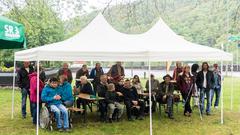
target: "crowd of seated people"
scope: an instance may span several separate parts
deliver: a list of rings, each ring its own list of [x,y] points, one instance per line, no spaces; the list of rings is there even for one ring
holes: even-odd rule
[[[200,113],[203,114],[204,110],[205,94],[207,99],[206,114],[210,115],[214,92],[216,95],[216,99],[214,105],[216,109],[218,106],[221,84],[221,76],[216,63],[214,66],[214,70],[211,71],[207,62],[203,62],[201,70],[198,72],[199,65],[193,64],[191,68],[190,65],[182,66],[180,62],[176,62],[176,68],[174,69],[173,76],[167,74],[163,77],[163,81],[159,81],[152,73],[151,78],[147,80],[144,88],[138,75],[134,75],[132,79],[125,78],[124,69],[121,62],[118,62],[112,66],[108,72],[104,73],[100,63],[96,63],[96,66],[89,72],[87,66],[83,64],[82,68],[77,71],[76,78],[76,83],[74,89],[72,89],[72,73],[66,62],[58,72],[57,78],[53,77],[49,79],[46,85],[44,84],[44,80],[39,79],[39,84],[40,98],[39,105],[41,109],[41,102],[46,103],[55,115],[58,131],[70,131],[69,127],[68,114],[67,108],[72,107],[75,103],[77,108],[82,108],[86,111],[86,107],[89,103],[88,101],[79,97],[74,100],[74,95],[85,94],[103,98],[98,101],[98,110],[100,113],[100,121],[105,122],[121,121],[121,118],[124,112],[125,107],[128,121],[143,120],[149,106],[149,96],[151,96],[152,102],[151,110],[154,114],[157,104],[165,104],[165,111],[170,119],[174,119],[173,115],[174,93],[176,90],[181,92],[184,108],[184,116],[191,117],[192,114],[191,101],[193,101],[194,105],[200,108]],[[25,67],[18,74],[18,85],[22,88],[22,92],[30,92],[31,110],[34,125],[36,122],[36,106],[37,75],[36,71],[29,70],[28,63],[25,63]],[[143,93],[150,93],[151,89],[151,95],[143,95]],[[23,112],[23,117],[27,117],[24,111]]]

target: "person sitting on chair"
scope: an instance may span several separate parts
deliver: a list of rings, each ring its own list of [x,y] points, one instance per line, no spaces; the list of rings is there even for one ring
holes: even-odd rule
[[[132,109],[135,107],[140,107],[138,111],[138,113],[137,117],[139,120],[143,120],[144,112],[145,107],[144,102],[140,101],[139,98],[136,88],[131,86],[131,84],[130,80],[126,79],[128,80],[125,80],[123,89],[122,92],[124,93],[122,93],[124,97],[124,102],[126,106],[127,112],[127,116],[129,121],[133,121],[134,120],[132,116]]]
[[[108,84],[107,79],[107,75],[101,75],[100,80],[100,84],[97,85],[97,87],[96,91],[99,97],[105,97],[105,95],[108,89],[107,86]],[[100,102],[99,100],[99,107],[100,115],[100,119],[101,121],[105,121],[106,119],[107,108],[107,104],[105,100],[101,100]]]
[[[54,112],[57,124],[57,127],[60,132],[64,131],[68,132],[70,131],[69,126],[69,121],[67,108],[62,104],[61,97],[59,93],[60,93],[58,86],[58,79],[54,77],[50,78],[48,86],[47,84],[42,91],[42,93],[41,97],[42,101],[47,103],[47,104],[50,108],[52,112]],[[63,118],[63,120],[62,122],[61,118]],[[63,121],[63,125],[62,124]]]
[[[123,113],[124,107],[124,105],[120,104],[118,101],[118,95],[120,95],[121,97],[122,93],[118,92],[115,91],[115,85],[112,83],[111,82],[108,86],[108,91],[106,93],[105,98],[108,105],[108,114],[109,122],[112,123],[112,119],[114,112],[115,109],[118,109],[117,120],[118,122],[121,117]]]
[[[92,90],[92,85],[87,81],[87,77],[85,76],[81,76],[80,79],[80,84],[79,86],[74,92],[75,95],[81,94],[85,94],[94,95],[93,88]],[[77,101],[77,108],[80,108],[80,104],[82,103],[84,111],[85,109],[86,111],[86,100],[84,100],[80,98],[78,98]]]
[[[171,119],[173,119],[173,99],[174,85],[170,82],[172,79],[172,77],[168,74],[163,77],[163,79],[164,81],[159,84],[159,91],[157,93],[157,101],[160,103],[158,104],[167,103],[167,108],[166,112],[168,113],[168,117]]]
[[[66,107],[72,107],[74,103],[74,100],[72,92],[72,88],[71,84],[67,81],[67,77],[64,75],[60,75],[59,78],[60,84],[59,86],[60,90],[62,99],[61,97],[61,99],[63,103]]]

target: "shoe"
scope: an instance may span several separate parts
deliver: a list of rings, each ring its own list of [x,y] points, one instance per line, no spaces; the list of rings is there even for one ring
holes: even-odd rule
[[[174,117],[173,116],[169,116],[169,119],[174,119]]]
[[[23,119],[26,119],[26,116],[22,116]]]
[[[218,109],[218,106],[213,107],[216,109]]]
[[[191,117],[192,115],[192,113],[189,113],[188,117]]]
[[[60,132],[62,132],[65,131],[61,128],[57,130]]]
[[[184,113],[184,116],[189,116],[189,112],[185,112],[187,113]]]
[[[63,130],[66,132],[71,132],[71,129],[67,128]]]
[[[210,112],[207,112],[206,115],[210,116],[211,115]]]

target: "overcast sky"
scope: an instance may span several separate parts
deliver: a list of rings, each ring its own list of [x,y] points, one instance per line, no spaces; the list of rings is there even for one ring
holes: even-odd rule
[[[87,4],[84,6],[84,10],[87,12],[90,12],[94,9],[90,7],[93,7],[97,9],[101,9],[105,8],[110,2],[110,5],[108,6],[112,6],[120,4],[130,3],[137,0],[88,0]],[[62,20],[66,20],[70,18],[75,17],[76,15],[74,11],[74,3],[77,3],[73,0],[63,0],[60,2],[61,8],[61,15],[58,16],[60,16]],[[3,10],[4,11],[0,13],[0,15],[3,14],[9,10],[7,7],[1,6]],[[23,4],[22,4],[24,0],[15,0],[16,3],[19,3],[19,5],[25,5]]]

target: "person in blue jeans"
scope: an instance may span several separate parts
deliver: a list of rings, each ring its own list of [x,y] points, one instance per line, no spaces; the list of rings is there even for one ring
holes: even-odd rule
[[[221,73],[218,68],[218,64],[214,64],[213,67],[214,67],[213,71],[214,79],[214,86],[212,90],[211,101],[212,104],[213,102],[214,93],[216,96],[215,95],[215,100],[214,107],[217,109],[218,108],[220,96],[221,90]]]
[[[63,103],[66,107],[72,107],[74,103],[74,99],[72,91],[72,87],[70,83],[67,81],[67,77],[64,75],[60,75],[59,78],[60,84],[59,86],[61,94],[60,97],[61,95],[61,99]]]
[[[207,98],[207,102],[206,113],[208,115],[210,115],[211,107],[211,92],[213,88],[214,84],[214,77],[213,72],[209,70],[209,66],[207,62],[203,62],[202,67],[202,69],[199,73],[198,71],[196,82],[197,86],[200,90],[200,108],[202,115],[204,110],[205,94]]]
[[[29,75],[33,73],[34,71],[33,67],[31,66],[29,61],[25,61],[23,64],[23,67],[21,67],[17,74],[17,82],[18,86],[21,90],[22,98],[21,111],[22,109],[22,118],[25,119],[26,117],[26,108],[27,96],[29,95],[30,98],[30,82]],[[32,109],[33,111],[32,106],[30,102],[30,107],[31,115],[32,117]]]
[[[53,77],[49,79],[49,84],[43,89],[41,97],[42,101],[47,103],[50,108],[52,112],[54,112],[57,124],[57,129],[58,127],[59,132],[64,132],[62,131],[70,132],[69,125],[69,121],[67,108],[62,104],[59,87],[58,88],[58,83],[59,83],[57,78]],[[62,119],[60,118],[63,118],[63,126],[62,123]]]

